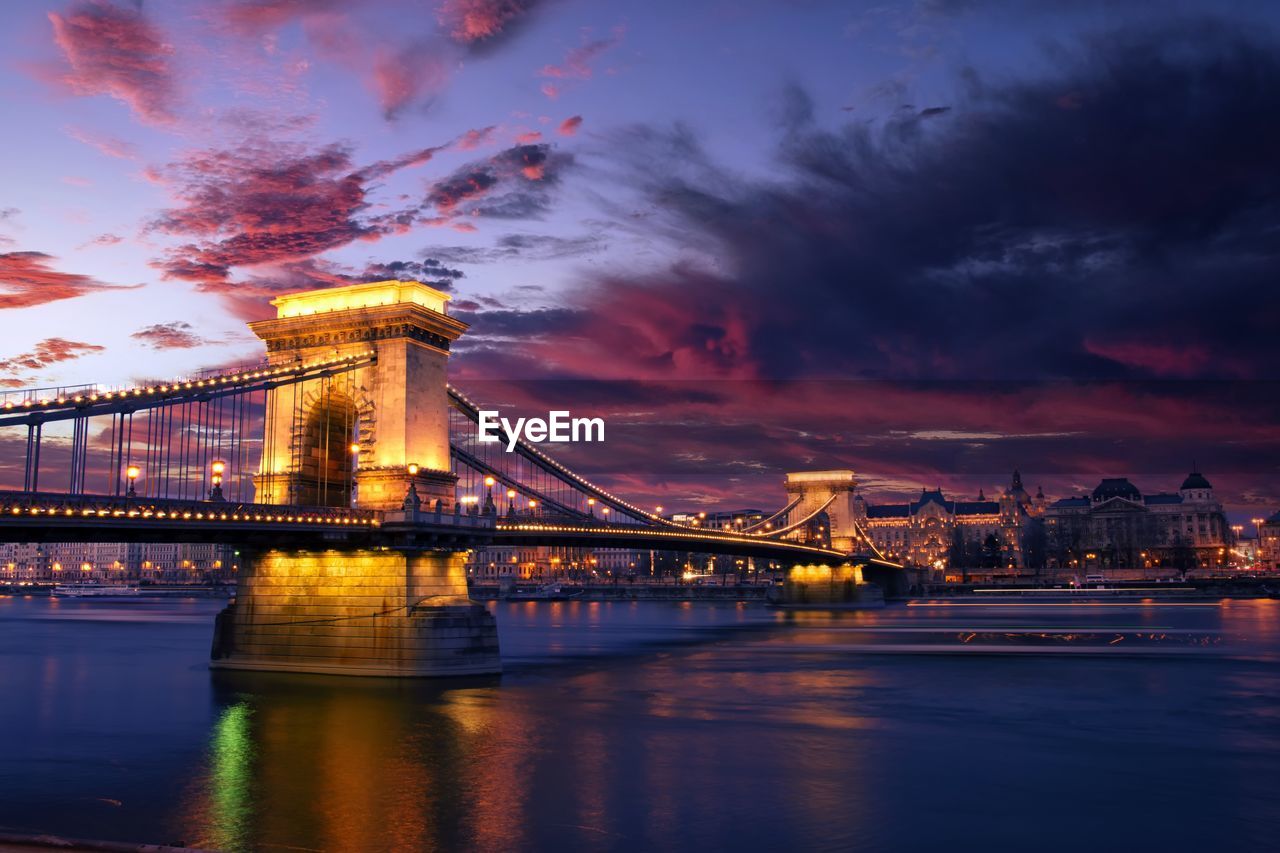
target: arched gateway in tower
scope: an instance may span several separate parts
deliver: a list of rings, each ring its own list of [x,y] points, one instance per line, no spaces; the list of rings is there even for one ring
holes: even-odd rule
[[[428,537],[413,505],[455,504],[454,477],[450,470],[446,368],[450,346],[468,327],[446,313],[447,295],[417,282],[386,281],[284,295],[272,301],[278,317],[249,325],[265,341],[272,365],[315,365],[351,357],[357,367],[271,389],[267,395],[261,469],[255,478],[257,503],[297,506],[345,506],[382,511],[384,537],[362,547],[335,543],[332,548],[292,548],[286,541],[243,555],[236,601],[219,616],[212,658],[214,668],[362,675],[423,676],[488,673],[500,671],[496,626],[487,609],[468,600],[462,537]],[[436,525],[468,517],[433,514]],[[387,532],[398,515],[401,533]],[[406,501],[411,487],[419,500]]]

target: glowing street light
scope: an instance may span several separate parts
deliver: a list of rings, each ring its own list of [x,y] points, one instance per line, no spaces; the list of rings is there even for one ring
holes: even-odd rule
[[[226,469],[226,462],[222,460],[214,460],[211,465],[211,477],[212,487],[209,494],[209,501],[223,501],[224,497],[222,487],[223,480]]]
[[[129,465],[126,469],[126,476],[128,483],[128,487],[126,497],[136,497],[135,483],[141,474],[141,470],[139,466],[135,465]]]
[[[415,513],[421,508],[421,499],[416,490],[416,485],[413,479],[410,479],[409,484],[402,506],[405,511]],[[416,463],[408,463],[406,466],[406,471],[410,478],[416,477],[420,470],[420,466]]]

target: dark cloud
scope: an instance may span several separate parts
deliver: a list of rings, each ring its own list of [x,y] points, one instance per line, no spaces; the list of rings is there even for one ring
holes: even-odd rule
[[[407,261],[373,262],[366,266],[362,274],[358,278],[365,281],[392,279],[411,281],[419,281],[441,290],[452,290],[456,281],[465,275],[462,271],[448,267],[437,260],[429,258],[422,261]]]
[[[924,120],[915,110],[832,130],[816,125],[804,94],[793,93],[774,174],[755,182],[715,163],[689,131],[634,128],[613,140],[627,178],[648,198],[647,215],[637,227],[715,261],[715,266],[685,261],[664,271],[607,276],[587,283],[573,297],[585,317],[579,352],[564,351],[559,358],[598,366],[596,344],[636,365],[754,376],[851,375],[869,377],[1245,377],[1274,371],[1280,302],[1270,296],[1280,256],[1274,237],[1280,218],[1280,114],[1272,108],[1280,77],[1277,47],[1210,23],[1098,36],[1077,50],[1059,49],[1053,77],[991,84],[972,77],[945,120]],[[1061,106],[1063,93],[1074,93],[1071,109]]]
[[[66,273],[51,268],[50,263],[55,258],[45,253],[30,251],[0,253],[0,309],[25,308],[71,298],[98,291],[116,289],[126,289],[107,284],[84,274]]]
[[[523,339],[553,335],[563,332],[576,331],[581,319],[579,312],[563,308],[544,308],[526,311],[508,310],[456,310],[451,313],[473,326],[467,337],[471,340],[490,338]]]
[[[125,7],[101,0],[74,3],[65,14],[49,13],[55,42],[66,58],[69,68],[59,81],[77,94],[91,95],[106,94],[128,104],[137,116],[152,123],[169,123],[175,119],[178,99],[175,77],[171,62],[173,49],[151,23],[145,19],[139,6]]]
[[[104,351],[104,346],[54,337],[43,340],[36,344],[32,351],[6,359],[0,360],[0,387],[18,388],[30,383],[30,378],[20,378],[18,374],[39,371],[51,365],[76,359],[87,354]]]
[[[599,471],[620,492],[672,505],[683,493],[726,502],[741,494],[775,494],[786,469],[851,467],[887,494],[936,483],[962,494],[1005,482],[1009,467],[1038,472],[1052,495],[1092,485],[1103,475],[1136,474],[1148,489],[1169,488],[1196,457],[1234,505],[1263,500],[1256,473],[1280,467],[1274,438],[1280,412],[1272,402],[1280,306],[1272,291],[1280,266],[1280,114],[1272,108],[1280,83],[1280,53],[1273,42],[1207,21],[1144,31],[1116,31],[1055,52],[1052,73],[1034,79],[986,81],[969,74],[945,115],[912,109],[834,129],[820,126],[804,94],[791,93],[774,170],[756,180],[716,161],[689,130],[636,127],[607,140],[619,177],[641,193],[642,209],[614,211],[638,236],[677,247],[682,260],[664,269],[592,274],[565,296],[563,309],[471,311],[477,345],[458,350],[454,380],[484,401],[483,380],[504,376],[491,393],[500,400],[539,392],[537,379],[591,377],[653,385],[684,377],[721,396],[714,405],[613,407],[607,468],[645,472],[633,482]],[[484,258],[445,248],[430,255],[455,264]],[[600,412],[585,391],[573,410]],[[604,462],[581,458],[587,473]]]
[[[570,155],[554,151],[548,144],[520,144],[502,151],[486,159],[469,163],[430,187],[423,208],[425,215],[441,224],[476,217],[512,219],[537,217],[549,209],[551,188],[559,182],[562,172],[574,162]]]
[[[142,342],[153,349],[159,350],[170,349],[190,349],[209,343],[196,334],[192,325],[186,322],[175,321],[168,323],[151,325],[133,333],[130,337]]]
[[[479,247],[459,246],[436,246],[424,250],[422,255],[445,263],[472,264],[494,263],[516,260],[545,260],[576,257],[598,251],[604,247],[603,239],[596,235],[584,235],[572,237],[515,233],[500,235],[490,246]]]
[[[391,279],[420,281],[442,290],[452,291],[457,280],[464,277],[464,273],[433,260],[410,260],[370,261],[362,267],[353,267],[317,258],[307,258],[301,260],[270,264],[256,269],[248,277],[216,287],[216,291],[227,301],[233,313],[247,320],[262,319],[271,315],[270,299],[283,293]]]

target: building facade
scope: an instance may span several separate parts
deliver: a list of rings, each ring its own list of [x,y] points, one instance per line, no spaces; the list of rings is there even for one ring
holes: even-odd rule
[[[208,543],[192,544],[159,544],[83,543],[0,543],[0,579],[11,581],[73,582],[78,581],[117,581],[163,583],[225,583],[234,580],[239,567],[239,553],[231,546]]]
[[[1269,517],[1258,526],[1257,550],[1258,554],[1258,565],[1263,569],[1269,571],[1280,571],[1280,511]]]
[[[980,567],[1006,571],[1026,569],[1030,552],[1034,550],[1031,538],[1047,503],[1041,490],[1034,498],[1025,491],[1019,471],[1015,471],[1009,485],[997,499],[988,499],[981,491],[975,500],[950,500],[941,489],[922,489],[917,500],[901,503],[871,504],[858,492],[853,497],[853,520],[873,546],[887,558],[904,564],[943,570],[953,566]]]
[[[1187,475],[1177,493],[1144,494],[1126,478],[1104,478],[1090,494],[1064,498],[1051,504],[1045,512],[1048,566],[1054,570],[1084,573],[1141,569],[1181,571],[1223,568],[1230,561],[1231,529],[1210,483],[1199,471]]]

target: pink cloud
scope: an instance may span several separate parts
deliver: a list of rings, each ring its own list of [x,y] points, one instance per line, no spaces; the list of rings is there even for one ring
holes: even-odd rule
[[[559,65],[547,64],[539,72],[539,76],[562,79],[590,79],[594,72],[593,65],[604,53],[621,43],[625,33],[625,28],[620,26],[613,29],[611,35],[605,38],[590,41],[568,51],[563,62]]]
[[[138,10],[120,7],[104,0],[75,3],[66,14],[49,13],[56,43],[63,53],[70,69],[59,79],[70,91],[82,95],[108,95],[127,104],[139,118],[154,124],[166,124],[175,120],[178,97],[171,61],[173,49]]]
[[[43,340],[36,344],[32,351],[0,361],[0,387],[17,388],[27,384],[29,379],[18,378],[19,371],[39,371],[51,365],[80,358],[84,355],[104,351],[104,346],[55,337]]]
[[[537,4],[537,0],[443,0],[436,11],[442,25],[448,29],[451,37],[460,44],[473,45],[494,39],[530,13]]]
[[[458,140],[456,144],[459,150],[473,150],[484,145],[491,144],[493,140],[493,134],[496,129],[493,125],[482,129],[474,129],[466,131]]]
[[[198,150],[154,174],[157,179],[170,186],[179,205],[164,212],[149,225],[151,230],[191,240],[152,263],[168,278],[195,281],[206,291],[224,293],[250,291],[243,282],[231,280],[231,270],[309,261],[322,252],[360,240],[373,240],[409,229],[416,221],[417,207],[371,216],[368,193],[373,183],[395,172],[427,163],[443,146],[420,149],[362,167],[352,164],[349,148],[334,144],[317,150],[260,141],[231,150]]]
[[[575,135],[583,122],[583,118],[579,115],[575,115],[564,120],[558,127],[558,134],[565,136],[570,136]]]
[[[136,147],[120,139],[109,136],[94,134],[77,127],[68,126],[65,130],[70,137],[84,144],[94,148],[106,156],[118,159],[136,159]]]
[[[51,268],[50,263],[54,257],[40,252],[26,251],[20,252],[0,253],[0,309],[24,308],[72,298],[102,290],[121,289],[82,274],[66,273]]]
[[[201,346],[208,343],[196,334],[190,323],[179,321],[152,325],[133,333],[130,337],[143,343],[155,350],[172,349],[188,349]]]
[[[447,85],[450,75],[450,66],[439,53],[424,45],[414,45],[397,52],[380,51],[375,59],[371,80],[372,87],[377,95],[385,118],[394,119],[413,104],[437,95]]]

